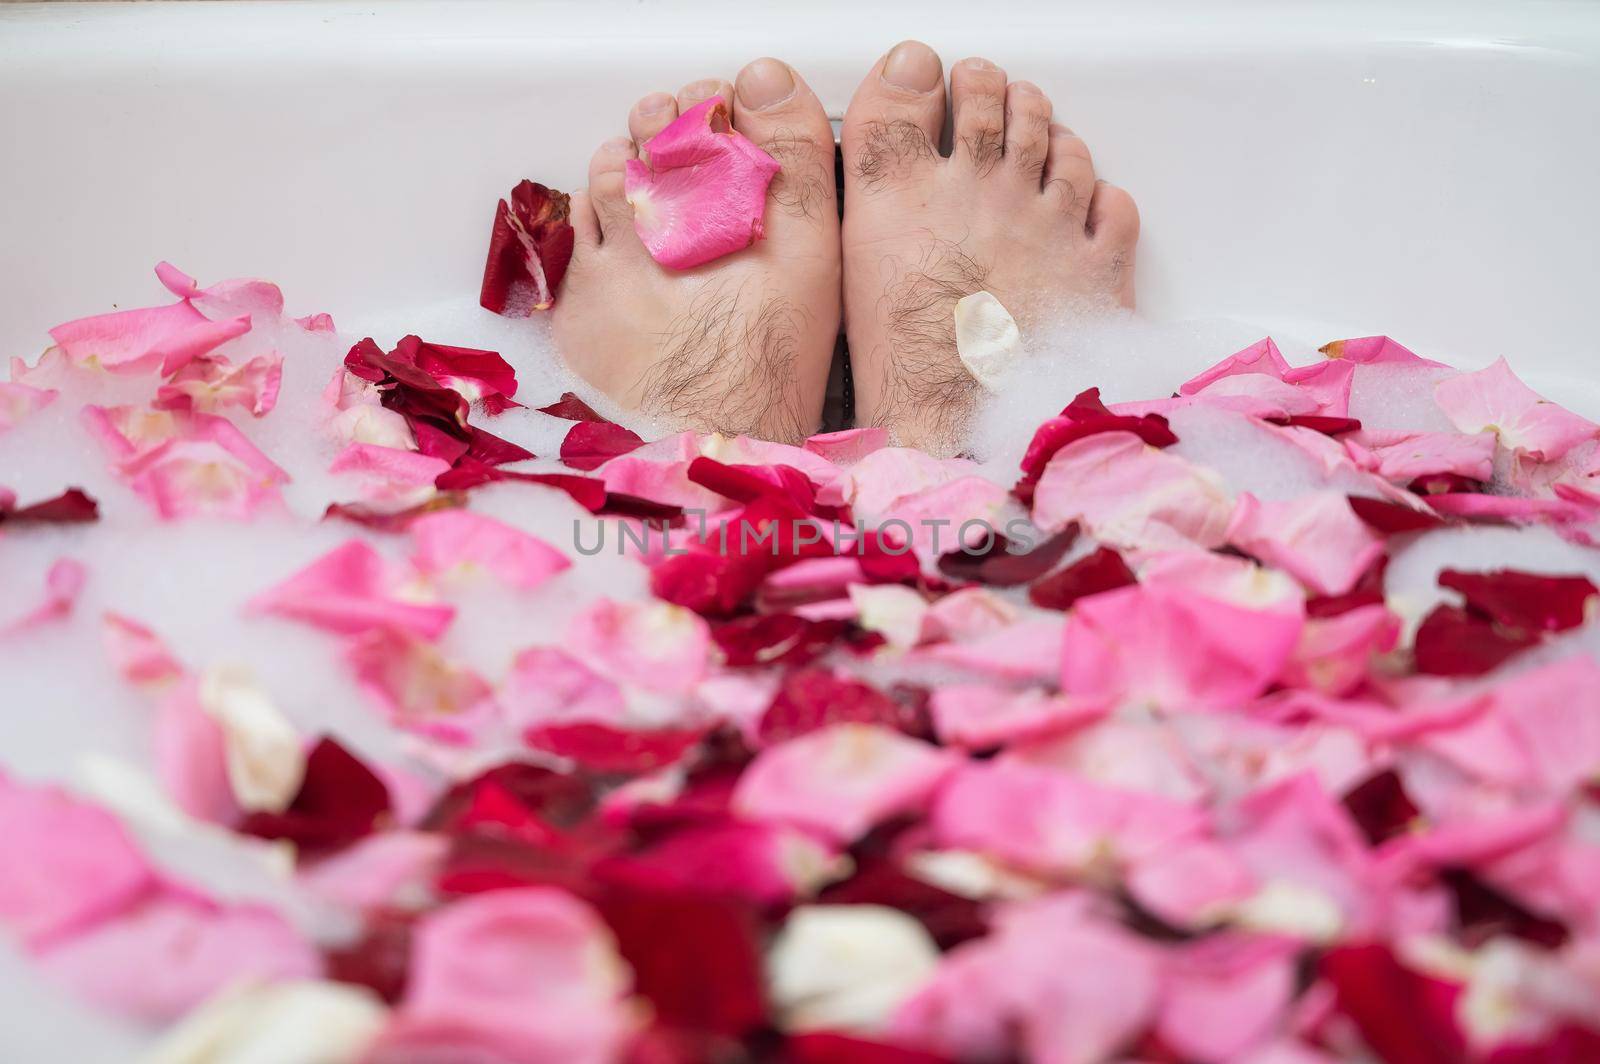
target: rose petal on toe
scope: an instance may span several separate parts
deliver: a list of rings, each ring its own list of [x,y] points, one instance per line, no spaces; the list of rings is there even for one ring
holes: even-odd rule
[[[762,237],[767,187],[781,168],[775,159],[731,127],[726,103],[717,95],[686,111],[643,146],[646,160],[627,160],[625,194],[634,211],[636,232],[653,258],[664,267],[685,270],[750,246]]]

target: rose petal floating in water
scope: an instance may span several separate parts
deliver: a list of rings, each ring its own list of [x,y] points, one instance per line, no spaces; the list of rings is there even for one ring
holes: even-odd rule
[[[523,318],[535,310],[546,310],[554,303],[574,249],[574,231],[568,220],[570,207],[568,195],[524,179],[497,205],[479,299],[480,305],[494,313]]]

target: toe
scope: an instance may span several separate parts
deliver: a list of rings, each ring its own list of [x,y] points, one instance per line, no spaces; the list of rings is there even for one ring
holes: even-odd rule
[[[1133,198],[1127,191],[1102,180],[1095,183],[1086,223],[1090,235],[1097,243],[1110,247],[1127,249],[1130,253],[1137,242],[1140,226],[1139,212]]]
[[[591,158],[588,183],[588,195],[600,225],[604,240],[611,241],[632,232],[632,211],[625,199],[625,166],[628,161],[636,159],[636,150],[630,138],[615,138],[602,144]]]
[[[734,98],[732,86],[725,79],[708,78],[689,83],[682,87],[677,96],[678,110],[680,114],[699,104],[713,96],[720,96],[725,104],[732,105]]]
[[[1044,194],[1059,208],[1080,222],[1085,221],[1094,189],[1094,171],[1092,157],[1086,144],[1069,129],[1057,122],[1049,126],[1049,143],[1044,175]]]
[[[581,246],[595,246],[601,241],[601,230],[593,202],[586,189],[580,189],[571,194],[569,202],[569,222],[573,226],[575,244]]]
[[[1097,181],[1088,212],[1088,226],[1090,238],[1108,273],[1108,288],[1124,307],[1134,307],[1134,261],[1140,222],[1137,206],[1129,193],[1104,181]]]
[[[772,199],[788,216],[803,218],[822,228],[831,228],[837,222],[833,133],[822,102],[792,68],[775,58],[761,58],[747,65],[736,78],[734,102],[734,128],[774,156],[783,167],[771,186]]]
[[[1026,81],[1017,81],[1007,87],[1005,111],[1005,158],[1017,172],[1036,185],[1041,184],[1048,153],[1052,108],[1051,102],[1036,85]]]
[[[672,95],[664,92],[654,92],[640,99],[630,111],[628,123],[630,133],[636,145],[641,148],[652,138],[674,120],[678,116],[677,102]]]
[[[951,110],[953,121],[952,158],[963,159],[982,176],[994,170],[1004,156],[1006,76],[994,63],[982,58],[968,58],[956,64],[951,73]]]
[[[847,109],[842,135],[846,173],[852,190],[867,192],[899,183],[918,169],[938,161],[944,114],[942,67],[936,52],[919,41],[901,42],[874,66],[857,90]]]

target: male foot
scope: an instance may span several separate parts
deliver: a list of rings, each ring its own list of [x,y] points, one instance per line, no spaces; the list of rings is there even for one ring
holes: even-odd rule
[[[956,450],[975,400],[976,385],[956,355],[953,310],[961,296],[987,289],[1013,314],[1024,334],[1067,304],[1132,308],[1134,250],[1140,221],[1130,195],[1096,178],[1088,147],[1065,126],[1052,122],[1052,103],[1034,84],[1008,81],[1005,72],[986,59],[963,59],[951,72],[952,152],[944,158],[939,150],[945,122],[945,94],[941,60],[928,46],[909,40],[896,47],[870,71],[849,105],[843,128],[845,215],[843,226],[844,304],[859,423],[888,426],[898,442],[938,451]]]
[[[840,258],[831,127],[819,99],[790,66],[766,57],[745,66],[732,86],[715,78],[694,82],[673,97],[660,92],[641,98],[629,115],[630,137],[605,142],[591,159],[588,189],[571,198],[576,248],[551,320],[556,341],[571,368],[622,405],[697,428],[794,442],[817,429],[840,318]],[[745,250],[688,271],[673,271],[655,263],[635,232],[631,208],[624,198],[624,163],[682,112],[716,94],[728,104],[733,127],[774,156],[782,166],[769,191],[764,238]]]

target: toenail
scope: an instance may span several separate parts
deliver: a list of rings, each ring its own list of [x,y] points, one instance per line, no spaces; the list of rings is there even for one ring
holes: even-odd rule
[[[665,110],[673,103],[673,99],[668,93],[656,92],[648,95],[641,99],[637,106],[638,113],[642,115],[651,115],[659,113]]]
[[[940,64],[937,55],[927,46],[915,41],[907,41],[898,45],[891,51],[885,63],[882,74],[884,80],[897,87],[923,93],[931,91],[942,83]]]
[[[1016,91],[1023,94],[1035,96],[1042,96],[1043,94],[1039,87],[1028,81],[1018,81],[1012,83],[1012,88]]]
[[[602,144],[602,150],[611,153],[619,153],[628,151],[633,147],[633,143],[631,139],[624,137],[611,138]]]
[[[999,69],[990,61],[980,57],[973,57],[962,60],[961,65],[971,70],[980,71],[993,71]]]
[[[775,59],[761,58],[747,65],[740,73],[736,82],[736,92],[742,105],[755,110],[762,110],[782,102],[792,96],[795,90],[795,82],[787,65]]]
[[[719,94],[720,88],[719,82],[714,79],[699,81],[685,87],[681,95],[687,98],[700,101]]]

